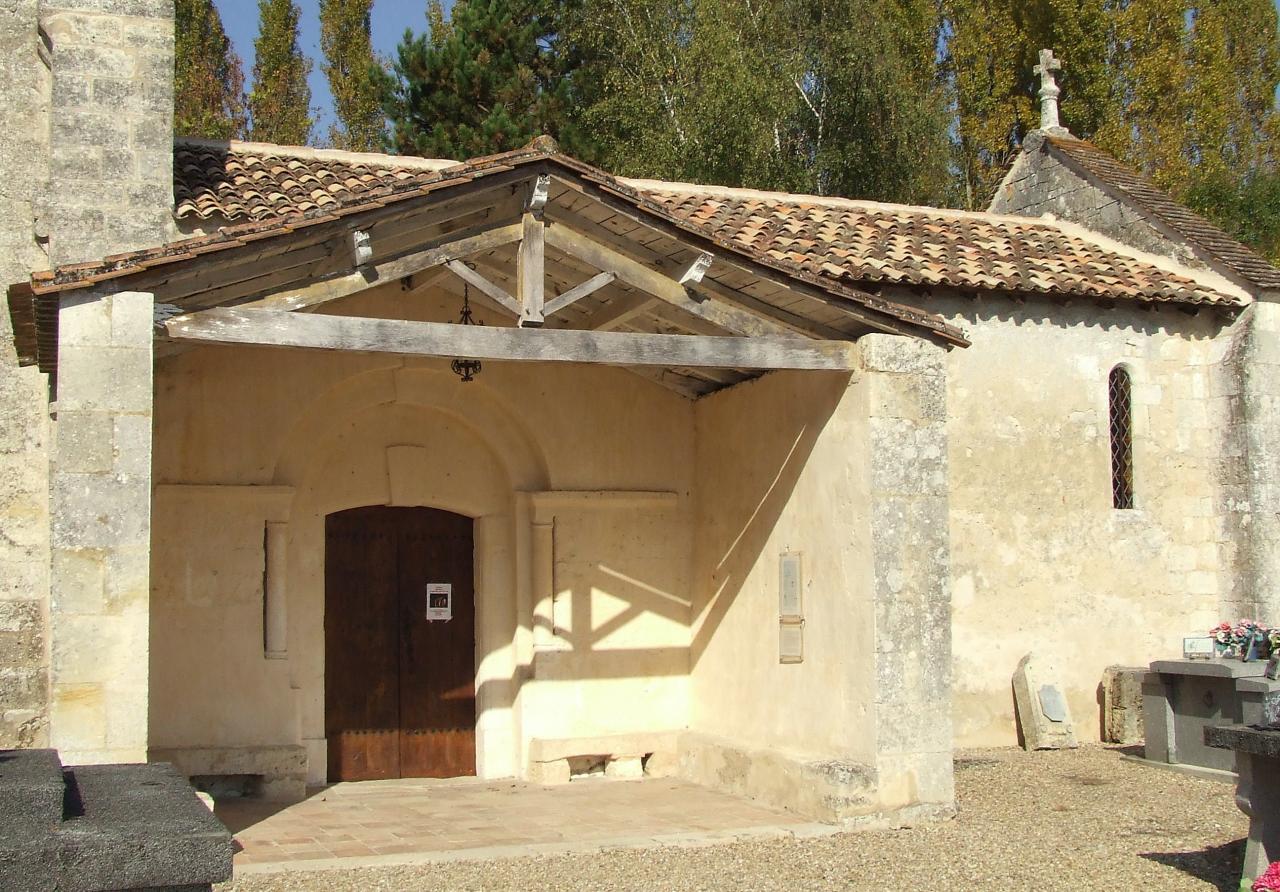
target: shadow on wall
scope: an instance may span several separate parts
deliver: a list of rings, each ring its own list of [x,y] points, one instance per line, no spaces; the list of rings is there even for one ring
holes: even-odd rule
[[[787,377],[789,399],[779,400],[775,387],[784,373],[775,373],[778,380],[758,379],[705,400],[734,400],[741,411],[733,412],[732,428],[717,430],[717,446],[699,441],[699,505],[695,526],[699,553],[695,557],[695,610],[706,611],[691,644],[691,664],[696,666],[758,561],[809,462],[816,443],[844,395],[852,377],[846,374],[801,373]],[[704,477],[709,463],[727,463],[740,469],[732,492],[717,492],[713,517]],[[705,431],[700,417],[698,430],[700,439]]]

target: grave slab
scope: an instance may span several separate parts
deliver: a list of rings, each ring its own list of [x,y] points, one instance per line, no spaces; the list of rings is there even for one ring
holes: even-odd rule
[[[1019,662],[1013,681],[1018,716],[1022,729],[1025,749],[1030,750],[1073,748],[1078,746],[1070,712],[1055,670],[1048,662],[1028,654]]]

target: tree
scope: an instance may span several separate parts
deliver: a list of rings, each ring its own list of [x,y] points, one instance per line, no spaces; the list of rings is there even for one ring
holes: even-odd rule
[[[240,60],[233,52],[217,10],[211,0],[175,0],[175,17],[174,127],[177,134],[214,139],[242,138],[245,134],[246,121],[243,72]]]
[[[255,42],[254,84],[249,97],[252,137],[256,140],[291,145],[304,145],[308,143],[314,121],[310,105],[310,91],[307,80],[312,63],[304,57],[299,46],[299,10],[292,0],[259,0],[259,34]]]
[[[400,153],[461,159],[518,148],[542,133],[558,138],[567,151],[573,151],[573,131],[566,127],[567,83],[549,46],[552,36],[549,14],[533,0],[457,0],[448,28],[415,36],[407,29],[390,74],[380,78],[383,109],[392,124],[391,146]]]
[[[621,173],[722,184],[898,200],[940,200],[947,184],[947,118],[934,64],[937,33],[932,0],[751,0],[584,0],[565,33],[583,61],[578,67],[576,96],[587,100],[579,113],[584,127],[598,137],[603,165]]]
[[[370,16],[373,0],[321,0],[319,12],[321,31],[322,69],[329,83],[333,97],[337,122],[330,130],[330,140],[335,147],[353,151],[381,151],[385,138],[385,120],[381,105],[380,83],[377,72],[381,67],[372,50]]]

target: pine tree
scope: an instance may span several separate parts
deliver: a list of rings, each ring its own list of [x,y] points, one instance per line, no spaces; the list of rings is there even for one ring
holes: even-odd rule
[[[288,145],[307,145],[314,121],[310,104],[310,91],[307,80],[312,64],[302,53],[299,44],[299,9],[292,0],[259,0],[260,31],[255,43],[254,83],[249,98],[252,139]]]
[[[175,43],[174,122],[175,132],[181,135],[217,139],[244,138],[246,125],[243,71],[240,60],[232,50],[220,17],[211,0],[175,0]]]
[[[547,43],[552,38],[549,15],[532,0],[457,0],[446,33],[414,35],[408,30],[397,51],[391,74],[381,78],[383,108],[393,127],[390,143],[399,153],[462,159],[518,148],[543,132],[559,139],[566,151],[573,151],[571,133],[564,127],[567,84]]]
[[[385,121],[381,105],[380,87],[376,69],[380,68],[372,49],[370,16],[373,0],[321,0],[319,12],[321,32],[322,69],[329,83],[333,97],[337,122],[330,130],[330,141],[336,147],[353,151],[381,151],[385,137]]]

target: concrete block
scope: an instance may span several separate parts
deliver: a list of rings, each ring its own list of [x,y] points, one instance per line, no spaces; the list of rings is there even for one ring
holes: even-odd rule
[[[1029,653],[1022,658],[1013,677],[1013,684],[1018,718],[1021,725],[1024,748],[1028,750],[1075,748],[1078,744],[1074,734],[1074,726],[1060,675],[1050,663]]]

